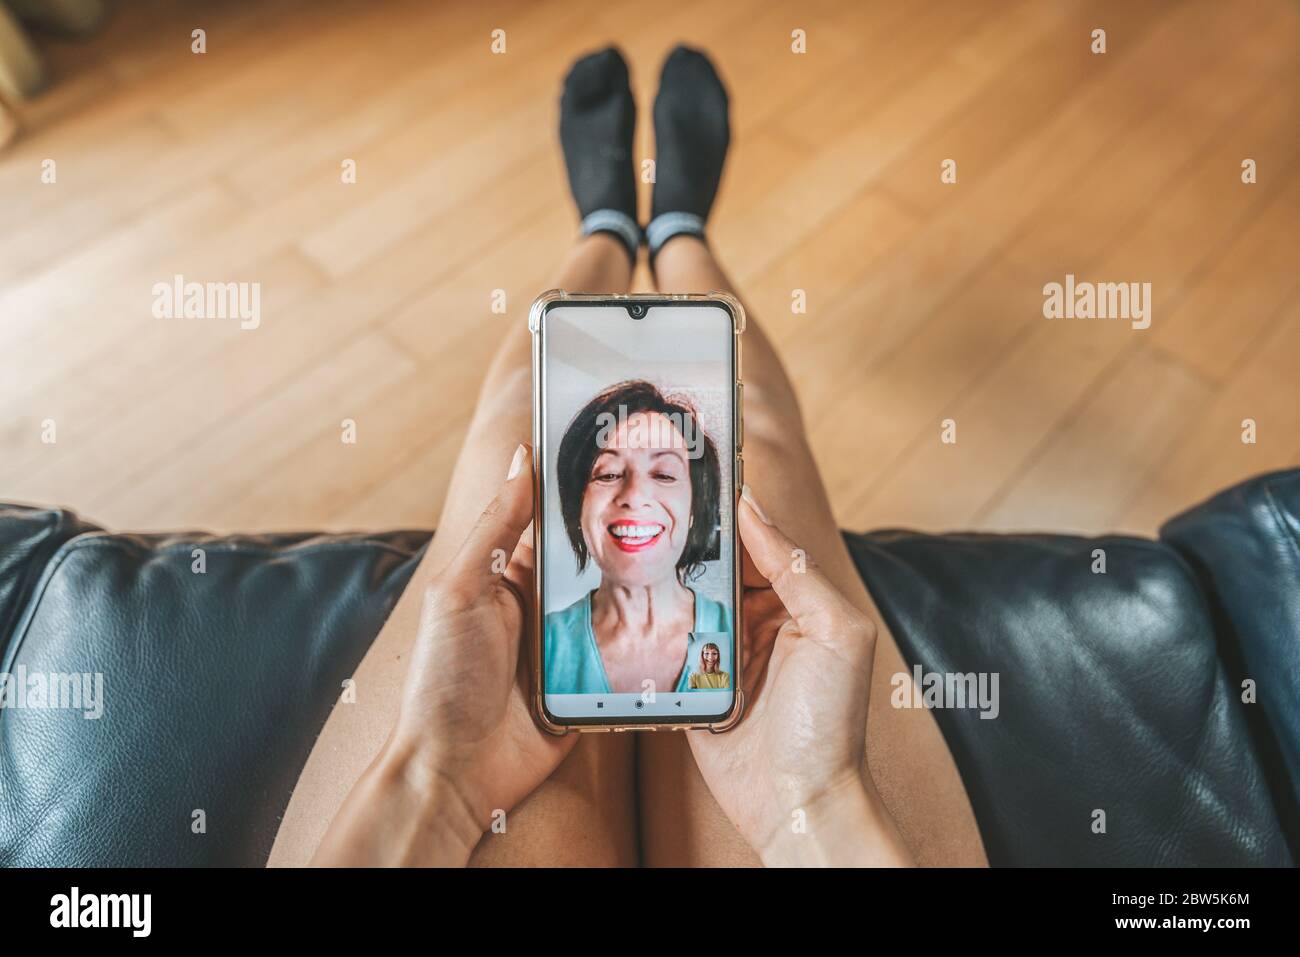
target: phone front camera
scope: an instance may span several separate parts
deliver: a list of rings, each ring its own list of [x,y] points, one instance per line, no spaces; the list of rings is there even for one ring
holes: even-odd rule
[[[628,313],[633,320],[640,320],[645,316],[647,309],[645,305],[637,303],[632,303],[627,306]]]

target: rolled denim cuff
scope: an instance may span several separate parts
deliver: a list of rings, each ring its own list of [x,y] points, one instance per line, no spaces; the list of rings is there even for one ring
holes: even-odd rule
[[[621,239],[634,259],[642,238],[642,232],[635,219],[622,212],[611,209],[596,210],[584,217],[580,225],[580,234],[586,236],[598,232],[609,232]]]
[[[650,254],[652,258],[667,241],[677,235],[685,234],[704,237],[704,220],[697,215],[686,212],[668,212],[655,217],[648,225],[645,232]]]

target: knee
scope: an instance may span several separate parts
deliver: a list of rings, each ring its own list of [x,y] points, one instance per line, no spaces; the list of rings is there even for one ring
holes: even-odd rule
[[[743,419],[744,441],[746,449],[771,448],[778,450],[790,447],[792,441],[804,442],[804,425],[796,397],[790,389],[747,381],[744,386],[743,405]]]
[[[522,417],[526,420],[530,418],[532,395],[531,367],[514,367],[494,370],[485,380],[479,397],[475,418],[479,420]]]

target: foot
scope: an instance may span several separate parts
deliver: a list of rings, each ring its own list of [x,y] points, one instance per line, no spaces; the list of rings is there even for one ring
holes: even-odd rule
[[[577,60],[565,80],[560,105],[560,136],[572,193],[583,222],[583,232],[610,231],[624,242],[634,260],[641,236],[636,223],[636,191],[632,149],[635,126],[635,107],[626,63],[617,49],[610,47]]]
[[[658,235],[649,235],[652,255],[670,236],[685,232],[700,236],[716,197],[729,143],[729,112],[727,91],[707,55],[680,45],[666,59],[654,108],[654,121],[657,153],[656,180],[653,194],[651,234],[655,233],[656,219],[659,223]]]

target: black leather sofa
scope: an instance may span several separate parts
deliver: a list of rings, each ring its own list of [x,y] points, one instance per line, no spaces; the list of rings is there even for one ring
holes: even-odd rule
[[[1156,541],[1134,538],[879,532],[845,537],[908,659],[928,672],[998,672],[999,715],[987,721],[974,709],[936,711],[969,792],[993,865],[1292,865],[1300,841],[1300,470],[1259,476],[1168,522]],[[65,510],[0,505],[0,673],[103,673],[103,716],[88,720],[79,709],[0,708],[0,865],[259,865],[265,862],[297,776],[340,690],[411,574],[430,533],[409,531],[354,535],[139,535],[107,532]],[[1254,681],[1255,703],[1242,702],[1245,680]],[[206,833],[191,828],[197,809],[204,813]],[[1097,572],[1096,549],[1105,552],[1105,573]],[[198,548],[207,568],[195,573]]]

